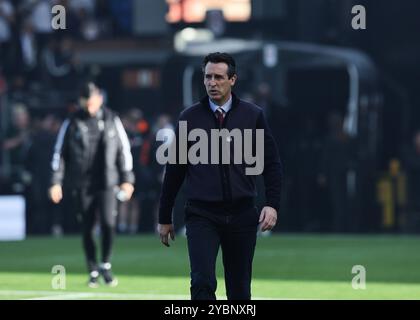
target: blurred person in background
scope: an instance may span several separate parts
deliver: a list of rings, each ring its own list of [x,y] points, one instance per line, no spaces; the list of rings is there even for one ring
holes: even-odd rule
[[[12,44],[12,27],[15,21],[15,13],[14,8],[10,0],[0,0],[0,65],[7,70],[10,62],[10,56]]]
[[[171,132],[176,129],[175,128],[171,121],[171,117],[166,114],[162,114],[157,117],[156,122],[153,129],[154,135],[155,137],[158,131],[160,131],[164,133],[166,135],[165,131],[170,132]],[[163,182],[163,178],[164,168],[159,167],[161,168],[159,176],[159,181]],[[170,145],[173,141],[169,137],[164,143],[168,145]],[[171,137],[173,136],[167,135]]]
[[[143,142],[143,139],[137,125],[141,121],[143,120],[143,114],[141,110],[136,108],[131,108],[123,114],[121,119],[124,127],[127,133],[128,138],[130,142],[131,152],[133,156],[133,170],[136,178],[135,191],[131,199],[120,204],[120,212],[118,222],[118,232],[133,234],[137,233],[140,214],[141,214],[141,207],[139,193],[142,185],[146,184],[144,180],[140,177],[141,175],[140,153]]]
[[[30,19],[25,19],[21,25],[15,50],[15,54],[13,66],[14,77],[13,81],[15,86],[20,87],[26,87],[28,81],[38,80],[39,76],[38,51],[38,44],[37,44],[33,26]]]
[[[43,50],[47,44],[53,33],[52,24],[51,26],[52,17],[51,8],[56,2],[52,0],[24,0],[20,5],[19,10],[21,13],[21,15],[27,17],[31,23],[35,35],[36,43],[38,48],[38,52],[37,61],[40,62],[40,54]]]
[[[153,220],[154,229],[155,231],[158,224],[159,216],[159,193],[162,187],[165,171],[165,167],[161,165],[156,161],[156,157],[153,156],[151,160],[150,167],[154,183],[152,185],[156,195],[153,200],[153,205],[152,205],[154,214],[153,216],[154,222]],[[155,121],[152,131],[152,154],[156,155],[157,149],[162,143],[156,140],[156,136],[158,131],[165,130],[160,132],[172,132],[176,129],[172,123],[171,117],[167,114],[160,114]],[[174,141],[169,138],[162,144],[170,145]],[[172,137],[172,135],[164,133],[168,137]]]
[[[63,37],[60,39],[51,39],[48,45],[44,50],[42,56],[42,64],[45,70],[45,79],[51,83],[56,89],[70,91],[74,86],[74,84],[78,82],[79,76],[77,72],[77,65],[73,49],[73,40],[69,37]]]
[[[3,149],[11,151],[11,158],[12,162],[17,163],[21,162],[22,149],[26,149],[28,142],[31,126],[30,128],[31,120],[30,115],[25,105],[20,103],[18,103],[12,106],[12,124],[7,133],[6,138],[3,144]]]
[[[100,34],[100,27],[95,17],[95,0],[70,0],[68,3],[68,7],[73,14],[77,17],[79,30],[78,31],[82,38],[89,41],[94,40],[98,38]]]
[[[31,118],[29,112],[24,104],[19,103],[12,106],[11,125],[8,129],[5,140],[3,142],[3,151],[9,155],[9,161],[12,166],[11,170],[13,189],[14,192],[20,193],[24,191],[29,182],[29,178],[25,169],[25,164],[27,160],[28,151],[32,142],[32,136]]]
[[[104,97],[99,88],[92,82],[86,82],[81,87],[79,97],[80,109],[69,118],[65,120],[59,132],[55,146],[52,162],[52,177],[49,192],[51,198],[54,203],[59,203],[63,197],[63,184],[67,187],[64,194],[71,198],[75,213],[79,215],[82,223],[83,243],[89,274],[88,286],[93,287],[98,287],[100,275],[108,286],[116,286],[118,282],[114,277],[111,270],[111,254],[117,215],[117,197],[121,200],[129,200],[133,194],[134,188],[133,160],[131,154],[129,141],[120,119],[115,113],[103,105]],[[97,259],[94,232],[98,211],[101,229],[102,251],[101,262],[98,266]]]

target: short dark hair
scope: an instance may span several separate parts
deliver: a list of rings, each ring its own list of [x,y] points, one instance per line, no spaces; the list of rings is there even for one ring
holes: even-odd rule
[[[234,59],[230,54],[226,53],[215,52],[209,54],[205,57],[203,61],[202,66],[203,74],[206,66],[208,62],[215,63],[223,63],[227,64],[228,68],[227,74],[229,79],[236,75],[236,63]]]
[[[86,81],[82,83],[79,88],[79,97],[88,99],[89,98],[91,97],[92,93],[99,90],[98,86],[92,81]]]

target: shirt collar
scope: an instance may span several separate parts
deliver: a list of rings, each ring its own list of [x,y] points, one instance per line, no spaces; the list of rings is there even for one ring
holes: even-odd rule
[[[217,112],[216,111],[219,107],[222,108],[225,113],[226,113],[231,109],[232,105],[232,94],[229,99],[224,105],[220,106],[216,105],[209,97],[209,102],[210,108],[211,108],[213,112]]]

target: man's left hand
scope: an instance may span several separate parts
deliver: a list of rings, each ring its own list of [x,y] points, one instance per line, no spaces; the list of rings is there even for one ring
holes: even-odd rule
[[[127,200],[130,200],[134,191],[134,186],[130,183],[123,183],[120,185],[120,189],[125,192],[127,196]]]
[[[270,230],[276,225],[277,219],[277,212],[274,208],[266,206],[262,209],[259,220],[260,226],[261,231],[265,231]]]

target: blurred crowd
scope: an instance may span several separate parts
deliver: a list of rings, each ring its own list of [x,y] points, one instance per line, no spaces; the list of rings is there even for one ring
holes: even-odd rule
[[[0,0],[0,74],[8,80],[8,84],[15,89],[27,89],[33,84],[40,84],[53,83],[58,88],[69,88],[77,75],[77,61],[73,54],[74,41],[90,41],[125,35],[130,33],[132,23],[127,18],[131,9],[132,1],[126,0]],[[55,5],[62,5],[66,9],[65,16],[65,29],[54,30],[51,23],[52,19],[51,7]]]
[[[82,70],[74,54],[75,43],[114,38],[131,34],[131,19],[126,18],[130,16],[132,0],[0,0],[0,106],[1,110],[0,163],[0,194],[23,194],[26,199],[27,231],[31,234],[44,234],[53,233],[58,235],[64,232],[72,233],[78,230],[78,224],[66,202],[59,206],[53,206],[47,196],[47,190],[49,182],[51,158],[56,136],[63,120],[68,114],[76,109],[75,88],[86,76],[86,70]],[[155,143],[154,132],[160,128],[171,125],[171,119],[168,115],[146,116],[139,107],[118,110],[131,140],[134,159],[134,167],[137,178],[144,183],[136,185],[136,196],[129,203],[121,203],[119,232],[136,233],[140,225],[145,230],[152,230],[162,168],[155,163],[154,154]],[[55,5],[62,5],[66,10],[65,19],[66,29],[54,30],[51,25],[52,17],[51,8]],[[141,213],[144,207],[151,213],[139,224]],[[7,101],[2,98],[7,91]]]
[[[59,235],[64,232],[71,233],[78,231],[78,223],[65,198],[62,204],[53,205],[46,193],[50,182],[51,162],[55,141],[63,119],[59,114],[53,112],[37,113],[31,114],[25,105],[19,103],[12,106],[11,124],[2,142],[1,153],[3,160],[0,164],[0,172],[9,172],[8,176],[0,175],[0,194],[21,194],[25,196],[27,208],[26,213],[28,234],[51,234]],[[147,119],[140,108],[130,108],[120,113],[122,121],[130,141],[134,161],[133,166],[136,177],[135,194],[129,202],[120,202],[120,213],[118,227],[119,232],[132,234],[141,231],[153,231],[156,221],[158,197],[163,176],[163,167],[157,163],[154,156],[158,144],[154,138],[157,131],[164,128],[173,129],[171,118],[167,115],[163,114],[151,119]],[[148,214],[141,215],[146,210]]]

